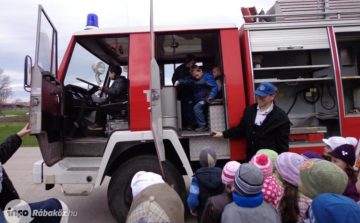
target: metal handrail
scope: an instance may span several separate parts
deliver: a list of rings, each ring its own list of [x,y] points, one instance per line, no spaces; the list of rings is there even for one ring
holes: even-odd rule
[[[337,15],[339,20],[341,17],[341,15],[356,14],[360,14],[360,10],[356,10],[358,11],[345,11],[327,12],[308,13],[301,14],[299,13],[284,14],[280,14],[262,15],[251,15],[243,16],[244,20],[246,18],[256,18],[256,22],[259,22],[259,19],[264,18],[283,17],[296,17],[303,16],[301,17],[313,16],[317,16],[322,15],[320,16],[333,15]]]

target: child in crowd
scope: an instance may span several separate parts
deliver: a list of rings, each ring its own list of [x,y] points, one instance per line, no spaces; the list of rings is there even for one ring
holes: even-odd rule
[[[275,159],[275,163],[279,179],[283,182],[284,190],[283,195],[278,205],[278,211],[280,214],[283,223],[287,223],[298,222],[306,218],[306,212],[312,200],[300,193],[298,189],[299,177],[300,166],[306,161],[302,156],[295,153],[287,152],[283,152]]]
[[[261,149],[256,152],[256,155],[263,154],[269,157],[273,165],[273,171],[274,175],[276,173],[276,169],[275,162],[276,157],[278,157],[278,153],[276,151],[269,149]]]
[[[250,161],[250,163],[255,165],[256,166],[263,172],[264,176],[264,183],[262,191],[264,195],[264,201],[272,205],[276,208],[278,203],[280,200],[283,194],[283,188],[277,183],[276,178],[272,175],[273,165],[269,157],[263,154],[258,154],[260,155],[255,155]]]
[[[278,153],[276,151],[268,149],[259,149],[261,150],[257,151],[256,155],[260,154],[264,154],[268,156],[270,159],[273,165],[273,175],[277,181],[278,184],[282,187],[283,187],[282,183],[278,178],[277,174],[276,173],[275,158],[278,157]]]
[[[223,194],[212,197],[209,197],[206,203],[201,221],[201,223],[221,223],[221,216],[226,205],[232,202],[233,200],[232,195],[232,191],[234,187],[234,180],[235,174],[239,167],[240,167],[240,163],[235,161],[230,161],[228,162],[227,162],[223,169],[221,178],[223,183],[226,185],[225,191]]]
[[[300,167],[300,171],[299,188],[304,195],[312,199],[321,194],[325,193],[329,193],[342,194],[347,186],[348,178],[345,172],[339,167],[332,163],[325,160],[315,159],[309,159]]]
[[[223,96],[222,89],[223,78],[224,76],[221,71],[219,66],[215,66],[214,68],[213,66],[212,73],[213,77],[218,87],[218,92],[215,99],[217,100],[215,101],[222,101]]]
[[[133,199],[126,221],[128,223],[151,222],[169,222],[180,223],[184,222],[184,206],[182,201],[177,192],[163,180],[161,176],[151,172],[139,171],[134,176],[131,182],[131,184]]]
[[[187,200],[188,206],[192,215],[197,216],[197,221],[200,222],[205,205],[209,197],[218,195],[224,192],[225,186],[222,182],[221,178],[222,172],[221,168],[215,167],[217,161],[216,154],[214,150],[210,148],[204,148],[200,153],[199,160],[202,167],[196,171],[193,177],[190,188],[190,192]]]
[[[330,161],[331,158],[330,157],[329,153],[333,151],[336,147],[346,144],[349,144],[354,146],[354,148],[357,144],[357,142],[356,138],[352,137],[346,137],[346,138],[338,136],[334,136],[327,139],[323,139],[322,141],[327,145],[324,148],[324,155],[326,158],[326,159]]]
[[[347,197],[336,194],[326,193],[318,196],[314,199],[309,209],[309,221],[312,223],[320,223],[324,222],[329,223],[360,223],[360,209],[354,201]]]
[[[180,79],[175,82],[175,86],[182,85],[193,85],[194,89],[195,104],[194,109],[195,116],[198,126],[195,131],[201,132],[209,130],[205,119],[204,111],[210,102],[215,99],[218,91],[218,87],[211,73],[204,72],[199,66],[195,65],[191,67],[191,72],[192,78],[186,79]],[[193,122],[192,127],[195,126]]]
[[[348,183],[343,195],[348,197],[352,199],[356,202],[358,202],[360,198],[360,195],[358,194],[355,186],[357,178],[357,173],[353,168],[356,159],[355,150],[353,146],[348,144],[344,144],[335,148],[332,152],[328,153],[331,157],[331,162],[338,166],[343,170],[345,171],[348,177]]]
[[[227,205],[226,206],[222,215],[221,223],[247,223],[251,222],[274,223],[280,223],[281,221],[280,217],[277,213],[274,207],[269,204],[263,200],[263,195],[262,191],[264,179],[264,175],[261,170],[252,164],[244,163],[239,168],[236,172],[235,176],[233,196],[233,202]]]
[[[301,154],[306,160],[311,159],[321,159],[323,160],[324,158],[316,152],[312,151],[307,151]]]
[[[348,178],[345,172],[339,167],[332,163],[325,160],[315,159],[309,159],[300,167],[300,171],[299,188],[304,195],[310,197],[308,198],[314,199],[318,196],[325,193],[334,193],[339,195],[343,193],[345,189],[347,184]],[[308,211],[308,217],[312,217],[309,214],[310,211]]]

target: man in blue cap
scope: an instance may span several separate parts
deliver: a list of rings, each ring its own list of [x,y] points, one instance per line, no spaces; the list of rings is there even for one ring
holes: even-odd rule
[[[246,160],[249,161],[256,153],[259,149],[267,148],[275,151],[279,154],[289,150],[290,121],[287,115],[282,109],[275,105],[274,101],[276,94],[276,87],[270,83],[262,82],[258,87],[254,93],[256,98],[257,103],[251,105],[245,108],[243,115],[239,124],[223,132],[212,132],[213,137],[221,137],[233,139],[233,138],[246,137],[247,144],[246,153]]]

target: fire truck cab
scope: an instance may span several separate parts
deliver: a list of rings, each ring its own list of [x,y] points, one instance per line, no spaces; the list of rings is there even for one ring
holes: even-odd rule
[[[37,137],[43,159],[34,164],[34,183],[44,183],[49,190],[56,184],[60,184],[64,195],[89,195],[93,189],[101,185],[105,176],[111,177],[108,189],[108,205],[116,221],[124,222],[132,200],[130,182],[135,173],[142,170],[164,174],[166,182],[171,183],[184,201],[187,194],[185,185],[199,166],[198,157],[202,148],[211,147],[216,150],[219,162],[231,160],[245,160],[245,139],[234,140],[211,138],[210,131],[222,131],[238,124],[245,107],[255,102],[253,92],[261,82],[272,82],[278,89],[276,104],[288,113],[292,125],[289,146],[292,152],[300,153],[310,150],[322,153],[324,145],[320,139],[337,135],[358,137],[357,128],[360,123],[360,79],[359,75],[360,57],[360,22],[351,10],[341,14],[333,9],[329,11],[303,12],[299,9],[305,1],[276,1],[266,15],[259,15],[250,11],[244,17],[246,22],[240,29],[234,24],[211,24],[162,27],[154,27],[155,58],[159,67],[159,76],[151,77],[151,37],[149,27],[135,27],[101,28],[95,27],[74,33],[58,70],[57,51],[57,31],[40,5],[39,13],[35,60],[27,56],[25,62],[25,89],[30,92],[30,124],[31,134]],[[206,115],[210,132],[182,131],[181,109],[176,90],[171,81],[175,68],[185,62],[185,55],[194,54],[199,65],[209,72],[216,63],[224,74],[222,101],[210,104]],[[98,92],[98,85],[111,86],[108,72],[109,65],[120,65],[129,83],[128,100],[123,102],[113,116],[109,114],[106,129],[99,131],[88,130],[88,126],[93,124],[99,101],[107,96],[102,92]],[[151,101],[161,97],[161,121],[155,122],[151,117]],[[151,124],[161,131],[165,151],[156,149]],[[65,186],[74,184],[88,185],[92,188],[85,192],[68,192]],[[153,78],[160,78],[161,92],[151,91],[150,83]],[[310,4],[325,4],[328,0]],[[289,11],[289,4],[296,12]],[[356,2],[354,7],[360,7],[360,3]],[[158,157],[165,157],[160,163]]]
[[[161,173],[158,156],[151,129],[152,120],[149,110],[154,97],[161,97],[162,125],[156,127],[162,129],[165,161],[161,162],[166,181],[173,185],[185,202],[186,194],[185,181],[189,182],[193,174],[193,170],[199,167],[198,157],[203,147],[211,147],[216,149],[218,160],[245,159],[245,152],[240,148],[245,148],[244,140],[215,139],[207,132],[182,131],[181,110],[176,91],[171,81],[175,67],[185,62],[185,56],[190,53],[196,56],[198,64],[211,71],[213,65],[217,63],[226,75],[223,83],[224,101],[211,104],[207,115],[208,123],[211,130],[221,131],[238,123],[246,103],[241,62],[238,29],[234,24],[216,24],[166,27],[155,27],[154,33],[155,49],[155,58],[159,66],[161,89],[160,96],[153,93],[150,88],[151,75],[150,66],[150,27],[131,27],[103,29],[97,27],[77,32],[72,36],[62,61],[57,71],[57,31],[40,5],[39,12],[36,54],[34,64],[28,56],[26,62],[25,87],[31,93],[30,124],[31,134],[37,137],[43,159],[34,164],[34,183],[44,183],[47,190],[60,183],[64,195],[88,195],[94,187],[100,186],[105,176],[111,176],[108,191],[108,199],[110,210],[117,221],[124,222],[132,200],[130,182],[135,173],[142,170]],[[98,92],[99,78],[105,86],[112,85],[107,71],[109,65],[117,65],[122,67],[124,76],[129,80],[128,99],[119,111],[120,116],[108,116],[106,129],[98,131],[89,130],[88,126],[93,124],[98,101],[107,96],[102,92]],[[86,184],[92,187],[85,193],[69,192],[66,184]]]

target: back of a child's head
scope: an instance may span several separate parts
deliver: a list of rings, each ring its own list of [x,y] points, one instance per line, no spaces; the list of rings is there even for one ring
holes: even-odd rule
[[[360,207],[351,199],[347,197],[337,194],[330,193],[326,193],[318,196],[313,200],[310,206],[308,213],[309,221],[312,223],[324,222],[329,223],[360,223]]]
[[[235,161],[230,161],[226,163],[222,171],[222,177],[221,175],[222,182],[226,185],[228,185],[233,189],[235,175],[237,170],[238,170],[241,164],[239,162]]]
[[[263,154],[261,154],[253,156],[249,163],[253,164],[257,167],[263,172],[265,178],[266,177],[271,176],[273,172],[273,167],[272,163],[270,159],[267,155]]]
[[[329,193],[342,194],[347,186],[348,181],[348,177],[345,172],[341,168],[330,162],[325,160],[315,159],[308,159],[300,168],[300,183],[299,187],[301,191],[307,196],[312,199],[321,194],[325,193]]]
[[[211,148],[206,148],[202,149],[199,156],[199,160],[202,167],[213,167],[215,166],[217,161],[216,152]]]
[[[278,153],[276,151],[269,149],[261,149],[257,151],[256,154],[256,155],[261,154],[263,154],[267,155],[270,159],[273,165],[273,173],[275,173],[276,169],[275,162],[275,158],[278,157]]]
[[[238,194],[242,196],[249,197],[258,195],[263,192],[262,191],[264,180],[264,176],[260,169],[255,166],[255,165],[247,163],[243,163],[238,169],[235,174],[234,185],[234,191]]]
[[[306,160],[311,159],[324,159],[323,157],[316,152],[314,151],[307,151],[301,154]]]
[[[284,152],[279,155],[275,160],[275,164],[278,172],[281,178],[285,181],[292,185],[297,187],[298,186],[299,178],[300,166],[305,162],[305,158],[298,154],[290,152]]]
[[[298,190],[299,176],[300,166],[305,162],[305,158],[298,154],[290,152],[281,153],[275,160],[277,171],[283,181],[284,191],[283,195],[280,201],[278,209],[281,216],[283,222],[296,222],[300,213],[300,210],[298,204]]]
[[[134,198],[137,194],[138,194],[143,190],[148,187],[152,185],[161,183],[165,183],[161,176],[158,174],[152,172],[138,171],[133,177],[131,183],[132,193]]]

